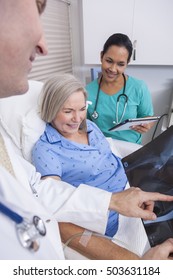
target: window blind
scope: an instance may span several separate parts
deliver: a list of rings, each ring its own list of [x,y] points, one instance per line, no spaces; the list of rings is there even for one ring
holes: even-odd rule
[[[32,70],[29,75],[29,79],[41,81],[45,81],[50,75],[57,73],[72,73],[72,57],[70,23],[70,15],[69,17],[70,9],[70,1],[60,0],[47,0],[47,6],[42,16],[43,29],[44,29],[46,41],[48,48],[48,56],[37,56],[36,60],[34,61]]]

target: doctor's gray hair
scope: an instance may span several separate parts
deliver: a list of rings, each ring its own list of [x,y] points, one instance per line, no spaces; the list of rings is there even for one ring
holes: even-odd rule
[[[82,91],[84,95],[85,101],[87,101],[87,93],[82,83],[74,76],[70,74],[57,74],[53,76],[52,76],[47,80],[43,86],[41,95],[40,106],[40,113],[41,117],[45,122],[50,123],[53,121],[57,114],[61,109],[68,98],[74,93],[80,91]],[[81,125],[80,129],[86,129],[86,119]]]

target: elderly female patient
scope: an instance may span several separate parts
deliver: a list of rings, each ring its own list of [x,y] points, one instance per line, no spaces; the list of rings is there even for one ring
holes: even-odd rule
[[[70,74],[61,74],[52,77],[46,82],[43,88],[41,104],[41,117],[47,124],[44,133],[36,143],[32,152],[32,160],[37,170],[41,173],[42,177],[50,176],[58,180],[62,180],[71,184],[76,188],[82,183],[92,186],[104,189],[110,192],[120,192],[126,187],[127,179],[120,159],[113,154],[105,137],[97,126],[92,122],[86,119],[86,105],[87,93],[80,81]],[[112,237],[117,232],[118,226],[118,212],[110,211],[105,235]],[[90,199],[88,196],[86,199]]]

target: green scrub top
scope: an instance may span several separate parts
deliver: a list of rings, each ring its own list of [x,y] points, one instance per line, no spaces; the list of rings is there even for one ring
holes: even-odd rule
[[[98,89],[98,80],[96,79],[87,85],[86,88],[88,95],[88,101],[92,102],[92,104],[88,106],[87,114],[87,118],[95,122],[102,131],[106,137],[112,137],[110,138],[131,142],[141,144],[141,134],[133,130],[115,131],[109,131],[109,129],[117,124],[116,119],[117,99],[123,92],[123,88],[112,96],[105,94],[101,89],[99,93],[99,97],[96,110],[99,115],[98,119],[92,119],[92,114],[95,106]],[[119,101],[118,118],[118,122],[131,118],[138,118],[150,116],[153,116],[153,108],[152,104],[151,95],[144,81],[128,76],[126,83],[126,88],[125,93],[128,98],[127,104],[124,116],[121,120],[125,104],[125,98],[121,97]]]

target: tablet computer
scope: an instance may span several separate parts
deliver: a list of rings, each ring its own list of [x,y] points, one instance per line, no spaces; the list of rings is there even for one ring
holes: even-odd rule
[[[145,124],[146,123],[155,122],[159,120],[160,118],[160,116],[153,116],[151,117],[140,118],[128,119],[126,120],[121,123],[116,125],[108,130],[111,131],[117,131],[126,130],[130,130],[132,126]]]

